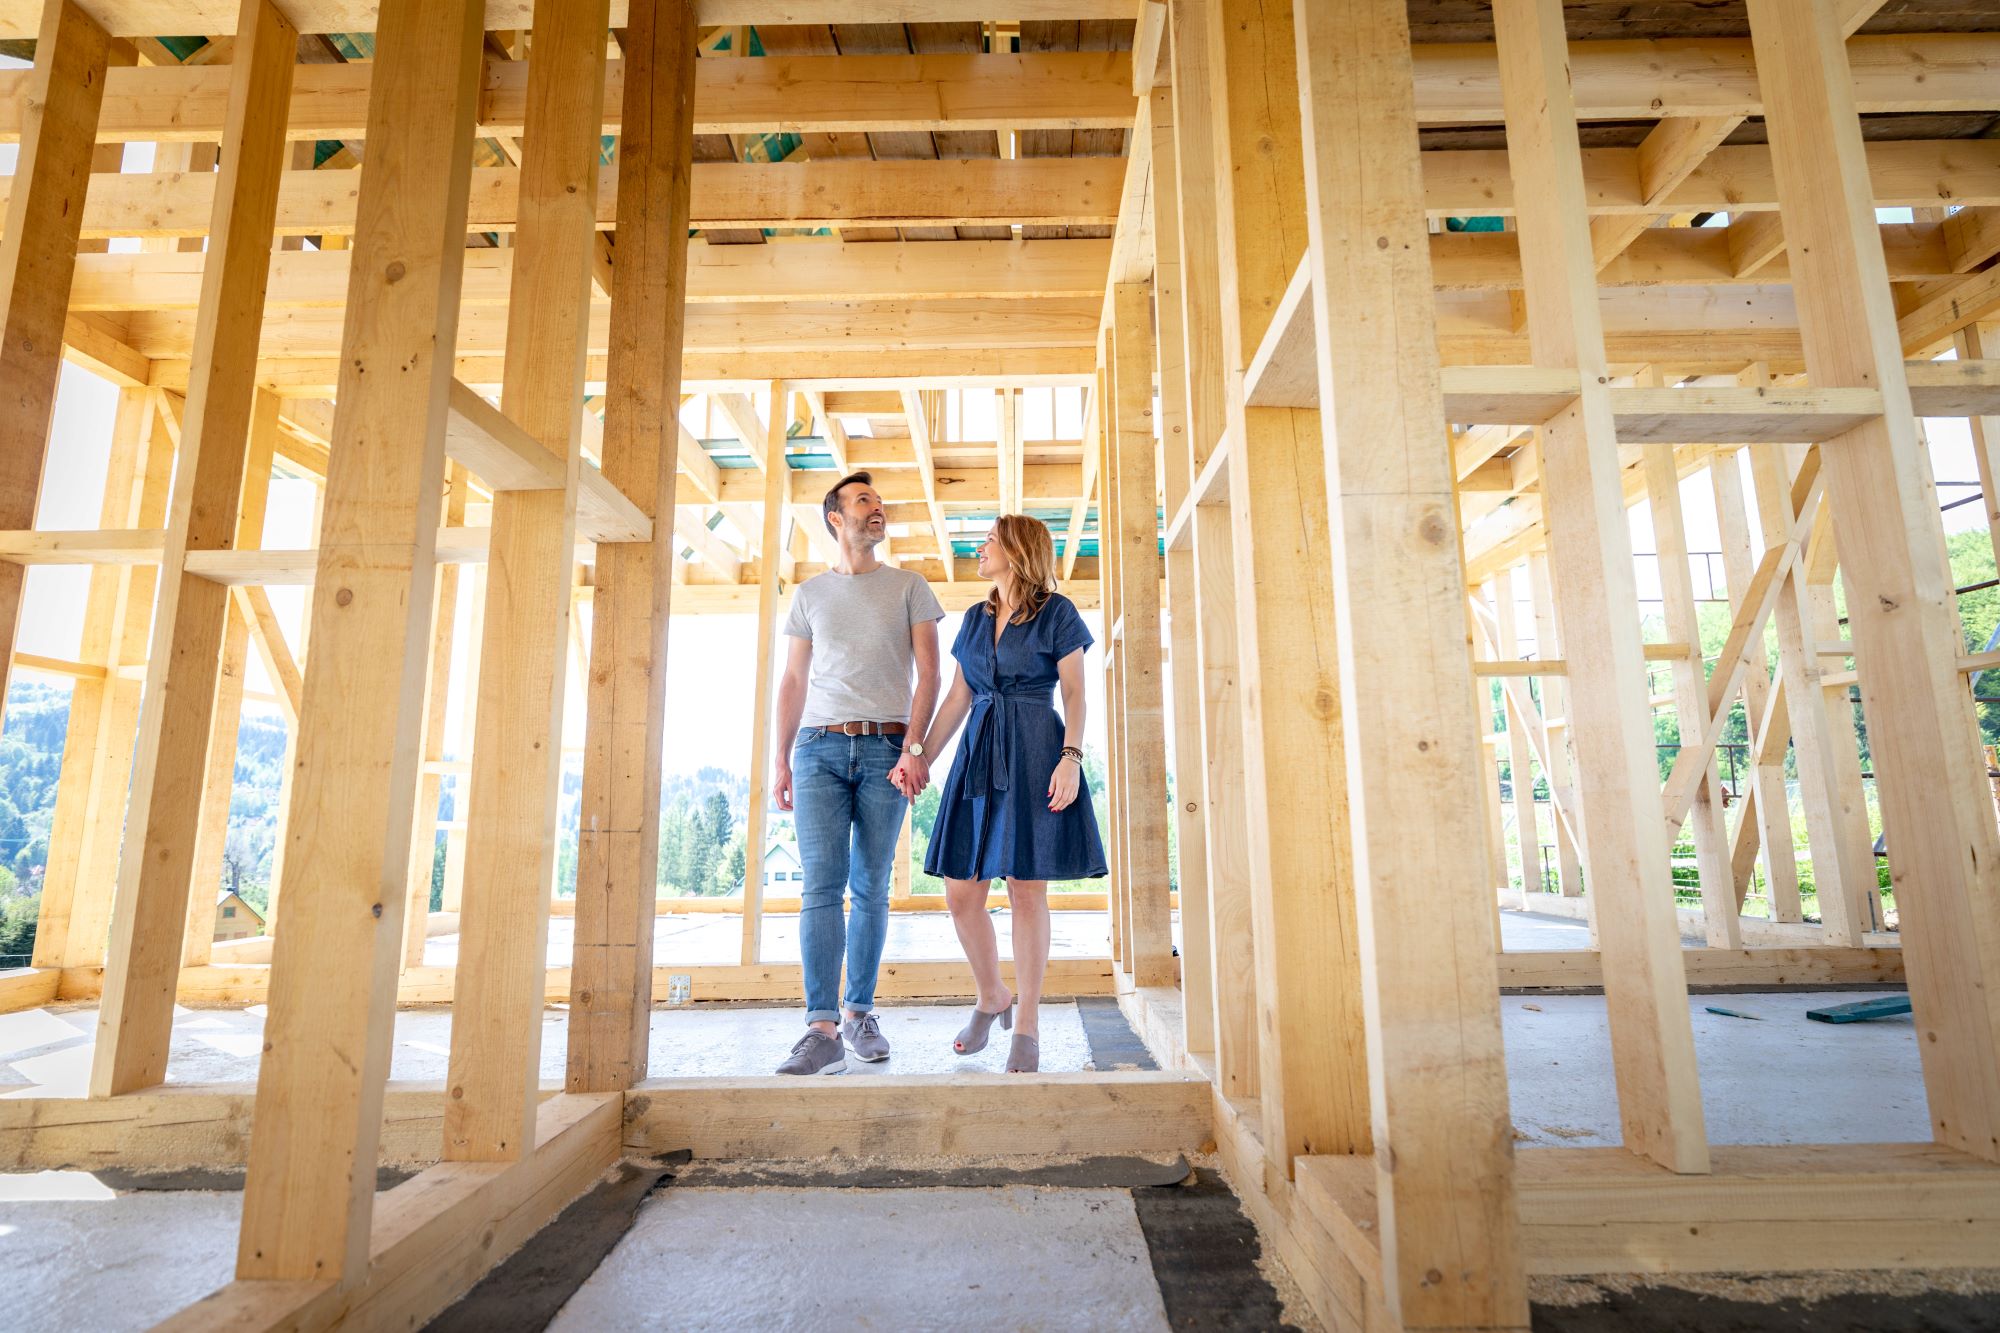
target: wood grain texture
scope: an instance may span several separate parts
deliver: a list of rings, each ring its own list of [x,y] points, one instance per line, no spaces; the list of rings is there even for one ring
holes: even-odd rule
[[[394,9],[379,32],[369,119],[369,179],[364,181],[323,513],[284,870],[257,1103],[264,1130],[253,1139],[238,1257],[239,1278],[356,1281],[368,1266],[382,1097],[388,1066],[421,730],[438,502],[444,477],[444,426],[452,366],[442,355],[455,333],[482,10],[477,3],[442,3]]]

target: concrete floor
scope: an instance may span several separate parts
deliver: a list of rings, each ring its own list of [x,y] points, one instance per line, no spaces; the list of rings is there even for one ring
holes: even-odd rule
[[[737,964],[741,957],[742,921],[740,914],[703,913],[682,915],[666,914],[655,919],[655,966],[685,965],[694,966]],[[911,960],[957,959],[964,957],[948,912],[892,912],[884,957]],[[1051,956],[1057,958],[1102,957],[1109,953],[1108,915],[1104,912],[1052,912]],[[800,957],[797,913],[770,915],[762,921],[761,958],[767,963],[798,963]],[[550,920],[549,966],[570,965],[575,918],[560,915]],[[453,966],[458,959],[459,935],[436,935],[427,941],[424,961],[427,966]],[[1011,954],[1011,912],[1001,908],[991,912],[1003,957]]]
[[[629,1233],[561,1311],[550,1333],[595,1333],[599,1330],[771,1330],[839,1328],[902,1331],[979,1329],[1088,1330],[1166,1330],[1166,1314],[1130,1194],[1123,1190],[1010,1188],[995,1189],[666,1189],[644,1203]]]
[[[108,1333],[147,1328],[227,1283],[233,1275],[241,1208],[241,1194],[198,1192],[140,1192],[115,1195],[86,1173],[0,1174],[0,1271],[7,1275],[8,1295],[4,1325],[18,1333],[70,1333],[85,1329]]]
[[[771,1074],[803,1030],[803,1009],[728,1006],[656,1011],[651,1033],[650,1064],[655,1076],[713,1077]],[[87,1085],[96,1016],[95,1006],[78,1005],[0,1015],[0,1096],[84,1096]],[[1003,1072],[1011,1039],[996,1027],[987,1049],[972,1056],[958,1057],[949,1045],[966,1021],[968,1005],[881,1007],[881,1026],[892,1047],[891,1059],[873,1065],[850,1059],[850,1075]],[[169,1083],[250,1082],[256,1077],[262,1042],[263,1005],[243,1009],[177,1009],[168,1070]],[[422,1009],[397,1013],[390,1077],[401,1081],[442,1082],[447,1076],[451,1020],[448,1009]],[[1076,1072],[1091,1068],[1089,1046],[1074,1002],[1044,1005],[1040,1023],[1043,1072]],[[541,1072],[544,1082],[560,1084],[564,1074],[568,1013],[552,1007],[544,1015]]]

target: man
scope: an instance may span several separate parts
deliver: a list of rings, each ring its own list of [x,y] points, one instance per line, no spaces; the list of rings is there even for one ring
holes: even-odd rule
[[[799,927],[808,1028],[776,1073],[800,1075],[843,1073],[848,1049],[865,1062],[885,1060],[890,1052],[874,1012],[874,990],[886,936],[892,862],[908,803],[928,784],[928,760],[921,742],[936,703],[939,681],[938,621],[944,612],[922,576],[882,564],[875,551],[886,535],[886,509],[866,471],[843,477],[823,498],[823,520],[840,548],[834,568],[799,585],[784,632],[791,639],[779,696],[772,796],[780,810],[793,811],[805,878]],[[852,895],[852,922],[843,913],[843,894]],[[839,991],[845,956],[846,992]]]

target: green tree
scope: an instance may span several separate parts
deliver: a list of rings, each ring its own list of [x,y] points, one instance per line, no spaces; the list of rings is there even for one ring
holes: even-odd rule
[[[746,841],[743,836],[738,836],[731,840],[726,866],[724,889],[742,888],[746,884],[747,864]]]

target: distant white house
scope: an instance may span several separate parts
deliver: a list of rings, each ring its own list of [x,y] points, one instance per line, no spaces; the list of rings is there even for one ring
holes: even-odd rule
[[[795,844],[774,842],[767,849],[764,860],[764,891],[767,896],[796,896],[803,892],[803,874],[802,865]]]
[[[224,889],[218,891],[216,923],[214,941],[219,942],[245,938],[261,933],[265,925],[264,917],[237,894]]]

